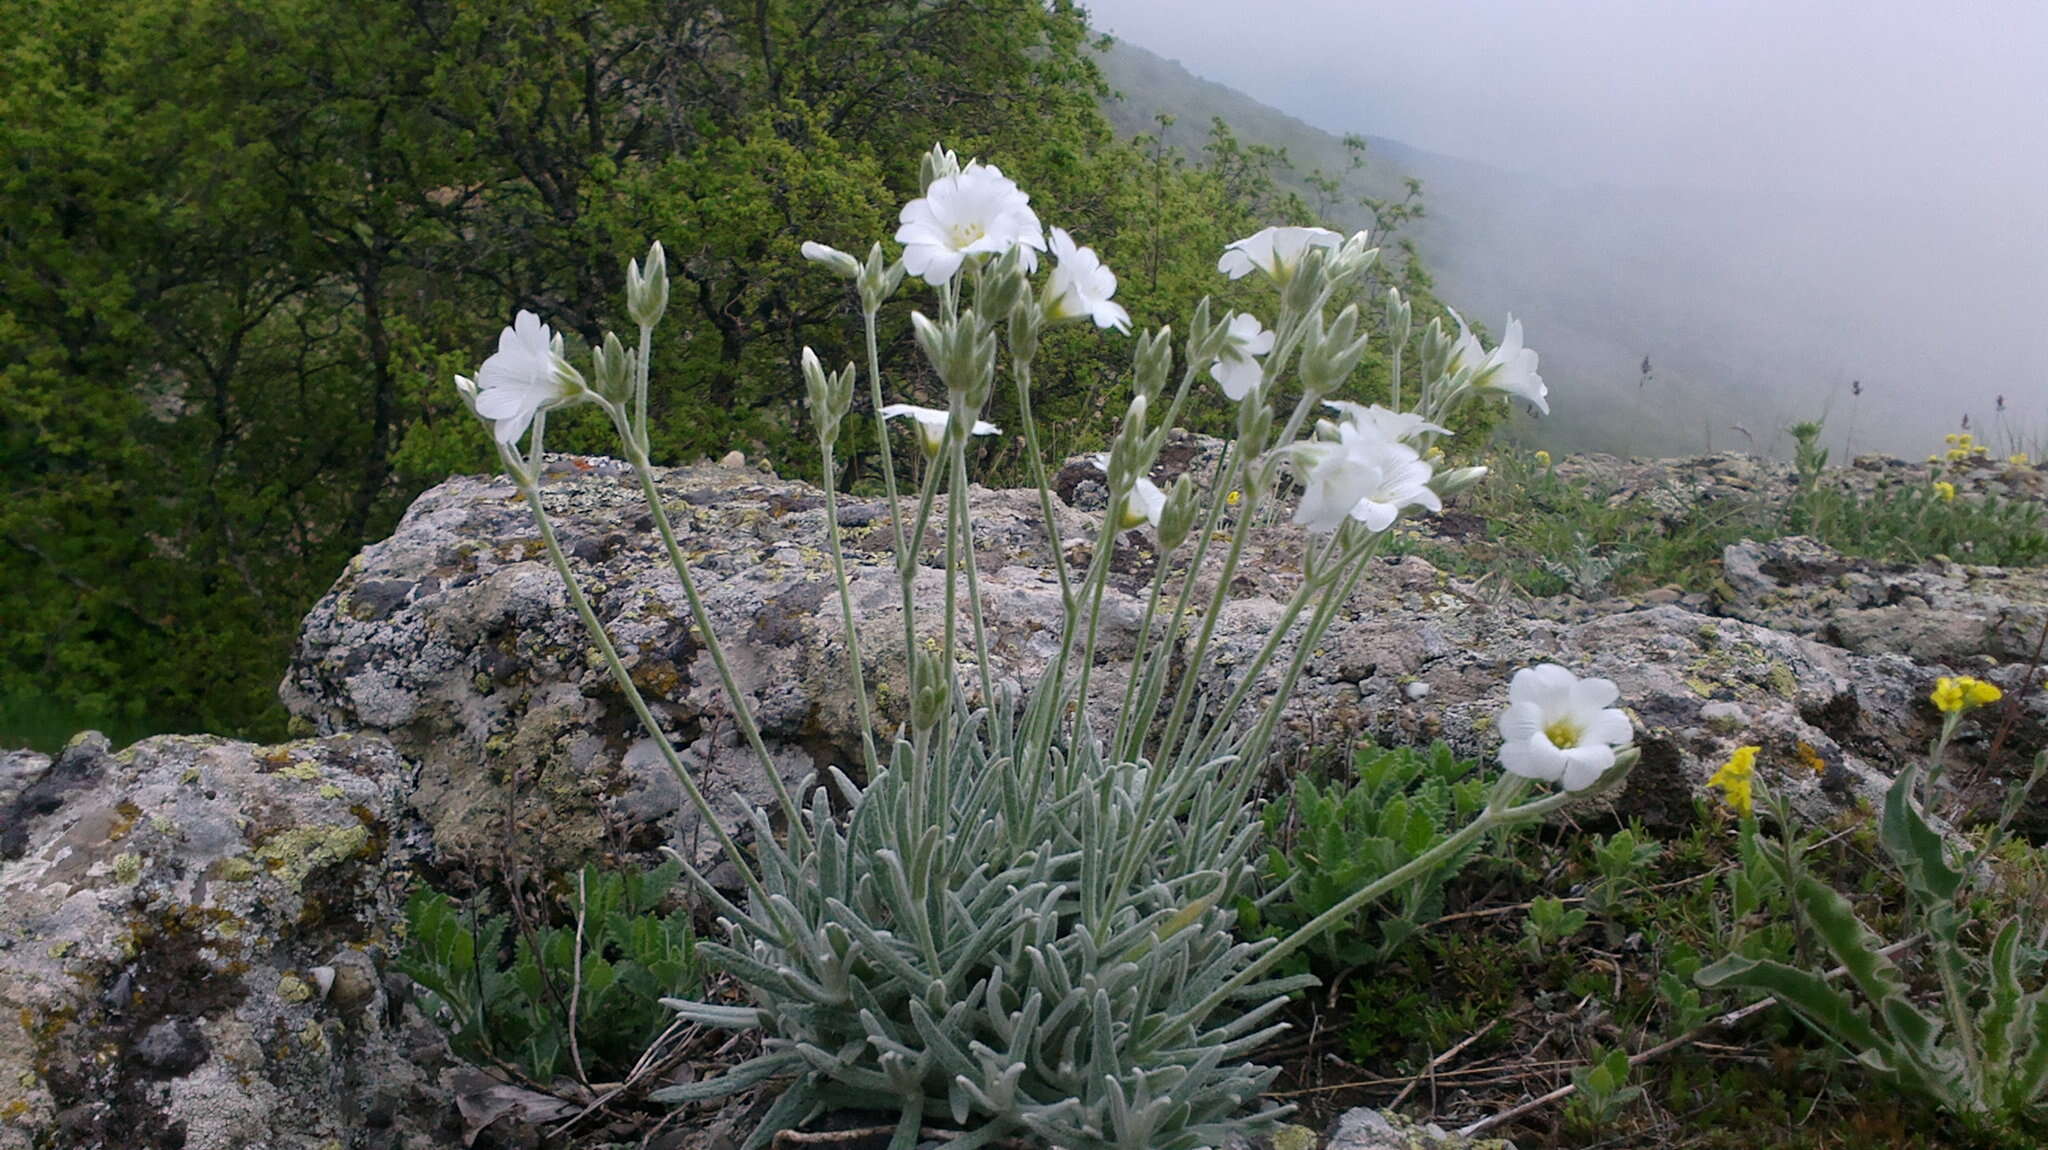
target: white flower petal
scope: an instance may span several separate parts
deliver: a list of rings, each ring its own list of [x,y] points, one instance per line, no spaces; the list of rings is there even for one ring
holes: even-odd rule
[[[1613,766],[1615,759],[1614,749],[1603,743],[1589,744],[1562,752],[1564,766],[1561,775],[1561,783],[1567,791],[1576,791],[1588,787]]]
[[[1503,768],[1513,774],[1540,781],[1556,781],[1563,775],[1566,765],[1566,756],[1544,740],[1538,739],[1505,743],[1498,754]]]
[[[1634,735],[1632,722],[1624,711],[1610,708],[1599,711],[1587,722],[1581,745],[1593,742],[1618,746],[1632,741]]]
[[[1573,685],[1571,696],[1572,705],[1577,709],[1596,710],[1610,706],[1619,696],[1619,689],[1611,680],[1600,678],[1586,678],[1578,681]]]
[[[1531,740],[1540,733],[1544,724],[1544,717],[1541,708],[1530,702],[1514,702],[1502,711],[1497,721],[1497,728],[1504,739],[1510,742]]]

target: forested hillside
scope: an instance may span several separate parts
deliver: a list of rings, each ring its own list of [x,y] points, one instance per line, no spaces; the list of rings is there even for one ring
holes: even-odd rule
[[[207,0],[39,0],[16,7],[0,64],[0,351],[0,735],[44,741],[90,724],[122,734],[188,729],[271,737],[283,728],[272,693],[300,615],[364,543],[384,536],[416,493],[450,473],[489,469],[493,457],[448,382],[476,365],[515,309],[534,308],[577,342],[619,325],[625,255],[660,237],[678,282],[671,313],[688,335],[657,352],[655,455],[669,463],[736,448],[802,475],[798,349],[847,359],[844,286],[796,258],[798,243],[886,235],[917,178],[912,159],[936,141],[999,164],[1064,215],[1057,222],[1103,254],[1138,325],[1172,322],[1219,281],[1214,253],[1254,222],[1304,222],[1321,206],[1291,192],[1277,155],[1221,136],[1192,163],[1172,148],[1115,133],[1098,104],[1105,92],[1083,15],[1067,3],[780,0],[738,10],[694,0],[637,0],[614,4],[285,0],[255,7]],[[1087,444],[1105,383],[1128,366],[1096,342],[1054,340],[1040,356],[1041,408],[1059,447]],[[588,422],[566,419],[551,442],[561,450],[602,449]],[[889,362],[908,373],[906,315],[889,315]],[[855,454],[847,482],[870,482],[872,461]]]

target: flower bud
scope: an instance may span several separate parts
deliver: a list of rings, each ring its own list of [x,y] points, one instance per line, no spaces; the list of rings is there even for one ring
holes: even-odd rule
[[[454,377],[454,385],[462,402],[471,413],[475,414],[475,406],[479,390],[478,386],[472,379],[459,374]]]
[[[920,158],[920,182],[922,187],[927,190],[938,180],[959,174],[961,168],[956,154],[935,143],[932,149]]]
[[[1148,400],[1157,398],[1164,391],[1172,363],[1171,327],[1163,327],[1153,332],[1140,335],[1136,341],[1135,352],[1134,389],[1139,397]]]
[[[1441,496],[1450,496],[1455,495],[1476,485],[1488,472],[1488,468],[1481,466],[1473,466],[1438,472],[1431,477],[1429,486]]]
[[[1189,363],[1204,364],[1218,359],[1229,332],[1227,314],[1221,322],[1212,321],[1211,297],[1204,296],[1197,304],[1190,323],[1190,330],[1185,351]]]
[[[1246,458],[1254,457],[1260,454],[1272,433],[1274,420],[1272,410],[1263,403],[1245,403],[1239,405],[1238,416],[1237,451]]]
[[[911,714],[913,730],[928,730],[934,728],[942,718],[949,701],[951,685],[938,656],[921,649],[911,651]]]
[[[1009,314],[1024,294],[1027,282],[1020,254],[1027,250],[1020,245],[1013,245],[985,267],[976,286],[974,307],[984,315],[1005,316]]]
[[[629,262],[627,285],[627,308],[629,316],[642,328],[652,328],[657,324],[665,311],[669,293],[664,250],[658,239],[650,246],[644,267],[640,262]]]
[[[800,246],[801,253],[805,259],[819,264],[832,273],[847,279],[857,279],[862,273],[862,264],[849,254],[815,241],[806,241]]]
[[[1035,357],[1043,324],[1043,314],[1034,299],[1027,297],[1019,300],[1010,313],[1008,331],[1010,354],[1014,363],[1030,363]]]
[[[1157,532],[1162,553],[1170,552],[1178,548],[1188,537],[1198,515],[1192,477],[1184,473],[1177,479],[1168,493],[1157,524]]]
[[[891,263],[885,262],[882,245],[877,241],[872,247],[865,263],[861,269],[857,285],[865,312],[871,314],[879,310],[881,304],[893,296],[905,276],[905,270],[901,261]]]
[[[1388,340],[1393,346],[1400,347],[1405,345],[1410,334],[1412,323],[1412,306],[1401,294],[1397,288],[1389,287],[1386,294],[1388,321]]]
[[[624,347],[616,334],[608,331],[602,344],[592,350],[595,391],[606,400],[615,403],[623,403],[633,396],[635,377],[635,354]]]
[[[1305,391],[1317,396],[1329,394],[1347,379],[1364,355],[1370,337],[1359,333],[1359,315],[1356,305],[1349,305],[1326,329],[1319,315],[1313,318],[1299,362],[1299,370]]]

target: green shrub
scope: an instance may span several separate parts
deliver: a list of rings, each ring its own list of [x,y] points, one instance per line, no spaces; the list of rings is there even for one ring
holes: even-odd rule
[[[1269,842],[1264,874],[1270,894],[1260,905],[1246,904],[1241,912],[1249,933],[1284,936],[1333,907],[1353,891],[1415,859],[1467,823],[1486,804],[1485,784],[1476,761],[1460,759],[1441,741],[1427,749],[1362,747],[1354,760],[1354,783],[1319,785],[1308,776],[1298,776],[1288,797],[1267,804],[1262,817]],[[1304,954],[1334,970],[1383,961],[1419,928],[1442,913],[1444,886],[1478,850],[1478,843],[1439,869],[1418,877],[1389,896],[1376,913],[1352,929],[1327,932],[1305,948]]]

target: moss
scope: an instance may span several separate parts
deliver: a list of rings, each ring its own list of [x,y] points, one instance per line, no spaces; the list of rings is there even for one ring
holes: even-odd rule
[[[219,860],[212,868],[212,877],[218,881],[229,882],[245,882],[255,877],[258,872],[257,867],[245,857],[235,856]]]
[[[114,874],[118,882],[124,885],[132,885],[140,879],[143,867],[143,857],[133,852],[122,852],[114,858]]]

